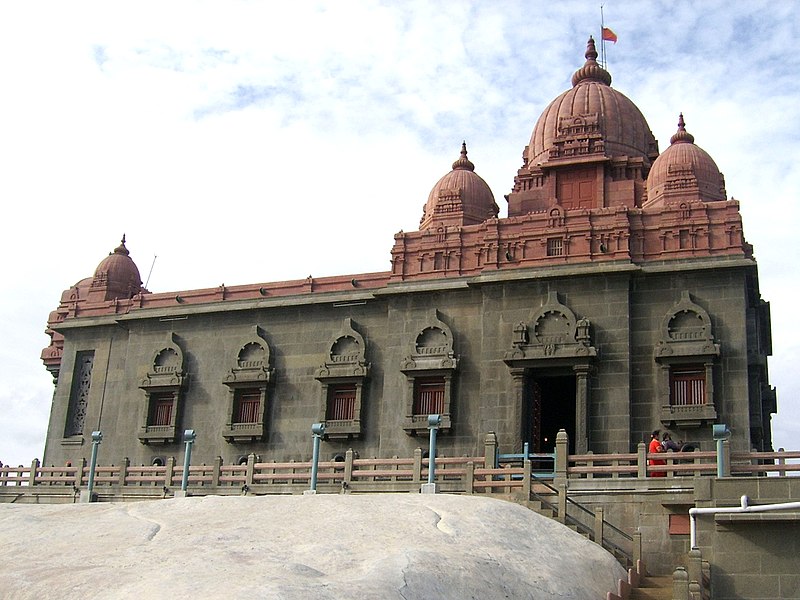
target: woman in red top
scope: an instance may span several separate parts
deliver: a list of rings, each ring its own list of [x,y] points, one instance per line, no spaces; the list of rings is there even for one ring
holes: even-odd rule
[[[651,434],[651,438],[648,449],[648,454],[660,453],[664,451],[663,447],[659,438],[660,430],[656,430]],[[649,467],[664,465],[667,463],[662,459],[649,458],[648,463]],[[665,477],[667,472],[649,469],[648,468],[650,477]]]

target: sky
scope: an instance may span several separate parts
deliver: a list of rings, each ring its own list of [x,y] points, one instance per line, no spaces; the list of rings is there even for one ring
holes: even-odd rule
[[[449,170],[465,139],[476,172],[488,182],[504,217],[506,200],[537,117],[551,100],[570,87],[571,74],[583,64],[587,36],[600,37],[601,3],[582,1],[257,1],[83,2],[0,2],[0,200],[3,210],[0,231],[0,462],[17,465],[42,456],[53,390],[52,380],[38,357],[49,341],[43,329],[63,290],[89,275],[126,234],[127,246],[150,291],[159,292],[388,270],[394,233],[417,229],[430,188]],[[605,0],[602,15],[619,40],[605,48],[613,86],[640,107],[663,152],[682,112],[696,143],[710,154],[724,173],[728,195],[740,201],[746,239],[754,245],[762,297],[771,303],[773,355],[769,360],[771,384],[777,388],[779,410],[773,421],[773,446],[800,450],[800,368],[800,321],[792,311],[800,295],[797,275],[800,172],[800,58],[796,50],[800,5],[791,0],[677,1]]]

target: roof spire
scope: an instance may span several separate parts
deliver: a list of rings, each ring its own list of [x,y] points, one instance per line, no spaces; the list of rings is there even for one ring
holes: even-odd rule
[[[126,241],[126,236],[123,232],[121,243],[117,248],[116,247],[113,253],[116,254],[122,254],[128,257],[129,253],[129,252],[125,245]]]
[[[584,65],[573,74],[572,83],[574,87],[583,81],[594,81],[610,85],[612,80],[611,75],[597,63],[597,59],[598,55],[593,37],[590,36],[587,43],[587,48],[585,54],[586,61]]]
[[[671,144],[680,143],[694,143],[694,136],[686,131],[684,118],[682,112],[679,114],[678,127],[678,131],[671,137],[670,142]]]
[[[463,140],[460,154],[460,158],[455,161],[452,165],[452,170],[465,170],[474,171],[474,165],[467,157],[466,142]]]

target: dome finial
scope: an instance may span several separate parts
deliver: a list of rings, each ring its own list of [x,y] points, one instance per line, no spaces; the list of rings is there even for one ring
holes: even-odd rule
[[[680,143],[694,143],[694,136],[686,131],[684,118],[682,112],[679,114],[678,127],[678,131],[671,137],[670,142],[671,144]]]
[[[593,37],[590,36],[587,43],[587,48],[585,54],[586,61],[584,65],[573,74],[572,80],[573,88],[583,81],[593,81],[610,85],[612,80],[611,75],[601,66],[597,62],[598,55]]]
[[[129,253],[129,252],[125,245],[126,241],[126,234],[125,236],[124,232],[121,240],[121,244],[114,250],[114,254],[122,254],[128,257]]]
[[[465,141],[463,140],[460,154],[460,158],[455,161],[452,165],[452,170],[465,170],[474,171],[474,165],[467,157],[467,150]]]
[[[591,34],[587,42],[587,47],[585,57],[588,60],[594,61],[598,58],[598,54],[596,50],[595,42]]]

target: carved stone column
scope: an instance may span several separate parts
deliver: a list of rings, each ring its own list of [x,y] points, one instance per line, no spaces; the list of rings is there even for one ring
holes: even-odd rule
[[[575,437],[575,451],[578,455],[588,452],[588,418],[589,396],[589,382],[590,364],[572,366],[576,376]]]
[[[522,420],[523,416],[525,380],[526,368],[511,368],[510,371],[513,383],[513,413],[511,421],[512,425],[515,429],[510,432],[511,436],[510,440],[512,444],[511,449],[515,452],[522,451],[522,433],[523,425]]]

